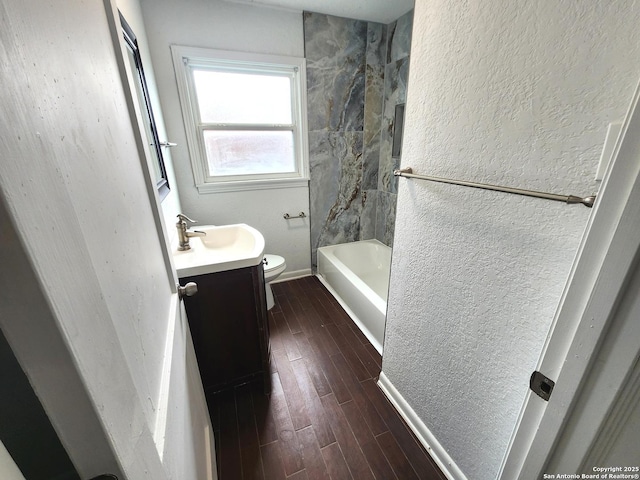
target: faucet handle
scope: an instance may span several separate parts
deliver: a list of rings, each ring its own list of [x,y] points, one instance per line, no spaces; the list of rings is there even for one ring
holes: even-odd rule
[[[196,223],[198,222],[191,219],[185,215],[181,213],[180,212],[177,216],[180,222],[185,222],[187,221],[191,223]]]

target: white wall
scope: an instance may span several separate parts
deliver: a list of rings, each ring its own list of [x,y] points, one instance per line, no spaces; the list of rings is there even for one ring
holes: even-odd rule
[[[208,1],[190,0],[178,2],[167,0],[142,0],[142,8],[168,134],[171,140],[179,145],[172,151],[183,212],[201,224],[213,224],[246,223],[258,229],[265,237],[267,252],[285,256],[287,263],[287,272],[303,271],[308,272],[310,268],[310,245],[308,220],[285,221],[281,216],[287,212],[294,215],[301,211],[309,213],[308,187],[276,190],[207,194],[200,195],[195,188],[170,51],[171,44],[220,49],[304,57],[302,19],[301,13],[248,5],[237,5],[215,0]]]
[[[468,480],[495,479],[528,386],[528,379],[538,359],[590,211],[584,207],[467,188],[400,179],[383,372]],[[639,7],[630,1],[614,3],[574,2],[506,2],[495,8],[481,2],[453,3],[440,0],[416,0],[402,164],[419,173],[568,194],[589,195],[598,189],[593,179],[608,123],[623,118],[640,71]]]
[[[110,5],[99,0],[43,4],[37,1],[10,0],[2,3],[0,65],[0,129],[4,135],[0,148],[0,265],[0,326],[21,363],[80,475],[86,479],[107,471],[131,478],[165,478],[152,434],[161,430],[167,375],[163,375],[167,336],[177,306],[173,274],[167,270],[164,239],[158,236],[153,203],[147,191],[148,170],[140,156],[117,60],[119,53],[111,35]],[[193,424],[206,428],[202,415]],[[189,434],[186,417],[180,431]]]

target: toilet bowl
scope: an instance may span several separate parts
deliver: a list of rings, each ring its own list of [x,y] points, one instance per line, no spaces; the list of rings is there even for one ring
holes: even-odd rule
[[[284,258],[278,255],[270,254],[264,254],[264,261],[265,290],[267,303],[267,308],[269,311],[273,307],[275,303],[273,294],[270,283],[276,279],[286,268],[286,263]]]

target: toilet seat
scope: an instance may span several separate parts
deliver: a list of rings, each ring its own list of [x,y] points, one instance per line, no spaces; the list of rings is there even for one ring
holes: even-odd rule
[[[269,283],[268,282],[276,277],[282,273],[286,268],[286,264],[285,260],[282,256],[271,254],[265,254],[264,256],[265,260],[264,267],[265,282]]]

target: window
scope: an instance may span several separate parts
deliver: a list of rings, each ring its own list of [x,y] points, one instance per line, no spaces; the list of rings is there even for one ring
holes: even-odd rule
[[[171,46],[195,182],[200,193],[250,189],[277,188],[306,185],[308,178],[305,96],[305,67],[303,58],[271,56],[176,46]]]

